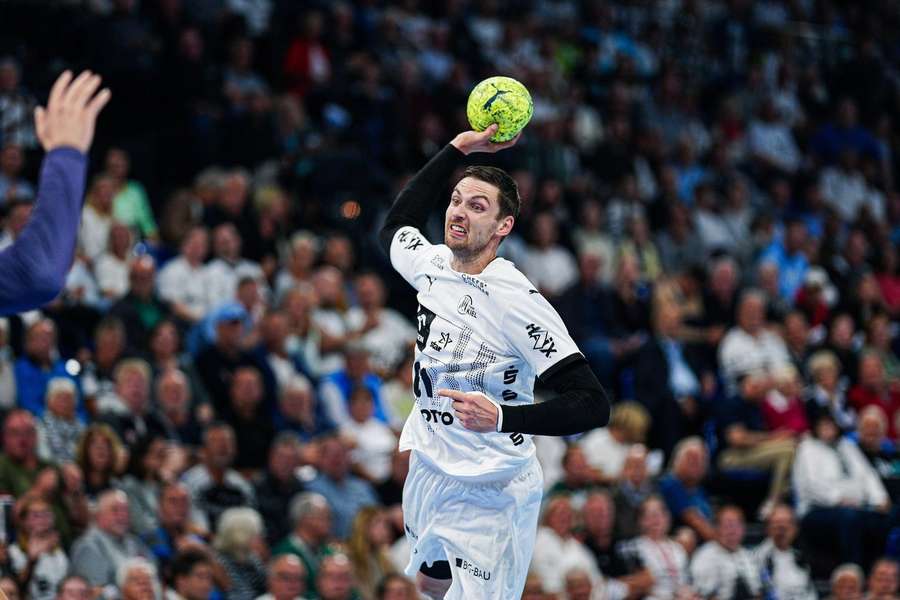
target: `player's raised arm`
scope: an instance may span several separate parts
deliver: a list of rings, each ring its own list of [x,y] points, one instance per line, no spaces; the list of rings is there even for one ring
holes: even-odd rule
[[[97,116],[110,98],[110,91],[105,89],[96,94],[101,78],[86,70],[73,80],[71,72],[66,71],[56,81],[51,91],[46,108],[38,107],[35,112],[36,133],[47,154],[42,165],[36,205],[28,223],[14,244],[0,253],[0,314],[9,314],[38,307],[53,299],[61,290],[73,259],[81,214],[87,160],[86,153],[92,143]]]
[[[399,194],[394,203],[379,234],[379,239],[386,253],[390,254],[390,245],[397,230],[405,226],[411,226],[422,230],[430,212],[438,199],[438,195],[447,183],[450,176],[459,165],[465,155],[475,152],[484,152],[491,153],[514,146],[519,136],[505,143],[492,143],[489,138],[497,131],[497,125],[492,125],[482,132],[468,131],[461,133],[427,163],[407,184]]]

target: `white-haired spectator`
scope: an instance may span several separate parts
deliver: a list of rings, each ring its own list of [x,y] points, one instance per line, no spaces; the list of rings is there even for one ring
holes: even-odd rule
[[[76,413],[77,389],[73,380],[62,377],[54,377],[48,382],[46,396],[46,406],[44,414],[37,423],[38,431],[38,455],[41,459],[54,464],[62,464],[74,461],[76,448],[85,426]]]
[[[207,284],[205,275],[204,264],[209,248],[209,234],[203,226],[195,226],[188,230],[181,242],[180,253],[177,257],[170,261],[160,270],[157,283],[160,297],[171,303],[173,312],[180,318],[189,322],[196,322],[206,314],[207,307]]]
[[[543,523],[537,533],[532,564],[533,570],[541,576],[546,590],[551,593],[561,593],[565,586],[564,576],[570,569],[581,568],[589,574],[592,581],[597,581],[601,576],[591,552],[573,535],[575,524],[575,512],[568,498],[560,496],[550,500],[544,512]],[[625,593],[618,597],[624,598]]]
[[[872,466],[883,478],[893,474],[893,462],[897,454],[896,445],[887,436],[887,420],[883,410],[879,406],[871,405],[863,409],[860,415],[856,433],[856,440],[860,450]]]
[[[863,588],[865,580],[865,576],[862,569],[856,564],[852,563],[845,563],[835,568],[830,577],[830,585],[831,593],[826,600],[861,600],[863,593]]]
[[[119,567],[116,580],[120,591],[119,600],[161,600],[161,588],[156,568],[154,564],[141,557],[133,557],[128,559]]]
[[[806,409],[809,420],[813,422],[820,412],[827,412],[831,414],[839,428],[844,432],[852,430],[856,424],[856,412],[848,403],[846,393],[846,387],[841,378],[841,363],[832,351],[820,350],[811,356],[808,362],[807,369],[812,379],[812,385],[806,401]]]
[[[765,313],[766,301],[764,293],[757,290],[746,290],[740,297],[737,309],[737,324],[724,337],[719,348],[719,361],[729,389],[733,394],[737,389],[737,380],[740,376],[759,371],[770,374],[775,368],[791,362],[784,340],[779,335],[765,329]]]
[[[291,238],[290,247],[290,254],[286,266],[279,271],[276,277],[275,286],[276,300],[280,303],[288,292],[296,286],[303,283],[311,283],[313,269],[319,250],[319,240],[313,233],[306,231],[299,231]]]
[[[150,560],[153,556],[151,551],[135,536],[129,532],[130,519],[128,498],[125,493],[117,490],[109,490],[99,496],[93,524],[82,536],[75,541],[70,552],[72,572],[83,577],[95,586],[105,587],[116,584],[116,575],[128,559],[141,556]]]
[[[297,556],[303,564],[306,574],[307,590],[315,590],[315,582],[321,561],[328,553],[328,541],[330,537],[332,519],[330,507],[325,497],[313,492],[305,492],[295,496],[291,502],[289,514],[294,531],[273,549],[274,555],[289,554]]]
[[[221,516],[213,542],[213,546],[217,552],[218,559],[224,568],[230,581],[230,587],[226,592],[228,598],[237,600],[254,598],[264,593],[266,586],[266,569],[260,555],[260,550],[265,549],[263,520],[253,508],[238,507],[226,510]]]
[[[746,598],[759,596],[763,590],[760,573],[751,553],[741,546],[745,533],[745,524],[742,509],[732,505],[727,505],[719,509],[716,516],[716,539],[708,542],[699,548],[693,556],[690,567],[691,578],[695,589],[703,598],[712,599]]]

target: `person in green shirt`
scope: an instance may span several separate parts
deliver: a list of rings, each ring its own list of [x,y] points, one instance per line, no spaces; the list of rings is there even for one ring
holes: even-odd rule
[[[296,495],[292,500],[289,513],[295,528],[291,534],[274,547],[272,555],[289,554],[296,555],[304,565],[307,583],[306,588],[310,594],[316,589],[316,581],[320,564],[323,559],[335,551],[328,543],[331,529],[331,511],[326,498],[316,493],[304,492]]]
[[[113,215],[116,220],[127,225],[146,240],[153,242],[157,241],[159,236],[158,228],[144,187],[137,181],[128,179],[130,167],[130,159],[127,153],[121,148],[111,148],[107,154],[105,164],[105,174],[114,180],[115,187],[115,196],[113,202]]]

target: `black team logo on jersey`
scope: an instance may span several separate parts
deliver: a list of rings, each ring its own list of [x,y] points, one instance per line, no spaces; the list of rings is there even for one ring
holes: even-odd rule
[[[533,343],[533,349],[543,354],[548,358],[557,351],[554,340],[544,328],[532,323],[525,327]]]
[[[401,244],[405,244],[404,248],[407,250],[414,251],[418,250],[423,244],[420,236],[414,234],[410,231],[404,231],[398,236],[398,240]]]
[[[424,350],[430,332],[430,328],[435,316],[435,314],[427,308],[421,305],[419,305],[417,313],[417,346],[420,351]]]
[[[475,309],[474,309],[472,297],[466,294],[461,300],[458,306],[458,312],[462,314],[477,318],[477,313]]]
[[[433,341],[429,344],[433,349],[439,352],[443,350],[453,341],[450,336],[448,332],[441,332],[440,340]]]
[[[432,286],[436,279],[433,277],[429,275],[425,275],[426,279],[427,278],[429,286],[429,293],[430,291]]]

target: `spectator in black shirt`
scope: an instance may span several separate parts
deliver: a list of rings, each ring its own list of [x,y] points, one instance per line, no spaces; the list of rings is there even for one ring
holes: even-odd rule
[[[270,416],[266,414],[261,403],[263,398],[263,383],[259,371],[253,367],[242,366],[235,370],[231,383],[229,395],[230,405],[226,414],[226,420],[233,426],[236,435],[237,451],[234,467],[239,470],[247,470],[255,471],[262,468],[266,463],[269,447],[275,434]]]
[[[295,434],[288,432],[282,432],[273,441],[269,452],[268,465],[255,487],[260,513],[264,520],[267,540],[270,547],[285,538],[290,532],[290,526],[287,518],[291,500],[295,495],[303,491],[304,487],[297,475],[297,471],[301,463],[301,442]]]

